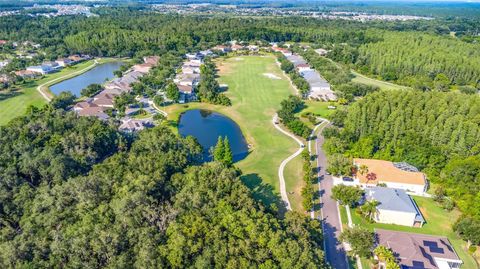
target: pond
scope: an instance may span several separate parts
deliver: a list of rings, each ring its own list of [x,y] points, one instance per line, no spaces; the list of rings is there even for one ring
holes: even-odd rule
[[[248,155],[248,146],[244,137],[238,125],[231,119],[221,114],[206,110],[195,109],[187,111],[181,115],[178,128],[179,128],[179,133],[183,136],[191,136],[195,137],[204,150],[204,160],[207,161],[213,160],[209,150],[216,145],[219,136],[228,138],[233,154],[234,163],[243,159]]]
[[[63,91],[69,91],[76,96],[81,97],[80,91],[85,88],[91,84],[101,84],[110,79],[114,78],[114,71],[118,70],[124,63],[118,61],[101,64],[91,69],[84,73],[51,86],[49,88],[52,93],[56,95]]]

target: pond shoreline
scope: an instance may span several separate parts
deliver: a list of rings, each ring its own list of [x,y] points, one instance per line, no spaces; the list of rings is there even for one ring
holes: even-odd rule
[[[59,78],[57,78],[47,82],[39,87],[39,91],[45,93],[51,97],[53,97],[57,95],[51,91],[50,87],[61,83],[67,80],[80,76],[96,67],[101,66],[101,65],[113,62],[125,62],[129,59],[123,58],[96,58],[88,61],[86,62],[90,62],[93,61],[93,63],[83,69],[66,74],[63,76]],[[77,65],[75,65],[71,67],[75,67]],[[84,63],[79,63],[82,64]],[[79,97],[81,96],[76,96]]]

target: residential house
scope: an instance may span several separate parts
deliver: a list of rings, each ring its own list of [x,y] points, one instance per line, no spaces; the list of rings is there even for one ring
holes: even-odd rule
[[[116,95],[102,91],[103,92],[101,92],[93,97],[93,101],[90,103],[92,103],[100,107],[109,108],[113,108],[114,106],[114,99]]]
[[[223,45],[218,45],[214,47],[213,46],[212,50],[219,51],[223,53],[226,53],[231,51],[231,48],[227,46]]]
[[[15,75],[19,76],[25,79],[28,78],[28,79],[32,79],[38,76],[39,73],[33,71],[27,70],[21,70],[17,71],[14,71]]]
[[[209,50],[205,50],[198,52],[204,57],[213,55],[213,52],[212,51],[208,49]]]
[[[110,117],[105,113],[105,108],[93,103],[89,102],[90,100],[88,101],[80,102],[76,104],[75,105],[73,109],[79,116],[91,116],[96,117],[102,120],[106,120]]]
[[[415,227],[421,227],[425,222],[425,221],[418,207],[408,194],[404,190],[375,186],[377,187],[365,188],[365,199],[368,201],[376,201],[379,203],[376,208],[377,210],[374,216],[374,221],[380,223],[401,225]]]
[[[391,188],[401,189],[410,192],[421,195],[427,191],[428,183],[425,174],[418,171],[418,169],[404,162],[393,162],[381,160],[355,158],[353,162],[356,169],[353,179],[354,184],[366,187],[376,186],[377,184],[382,183]],[[365,167],[367,171],[363,171],[362,167]]]
[[[291,55],[286,56],[287,60],[289,60],[296,68],[299,65],[303,65],[307,64],[307,60],[306,62],[300,55],[295,54],[291,54]]]
[[[47,61],[49,62],[43,62],[42,66],[47,66],[53,69],[54,70],[58,70],[62,68],[63,67],[59,65],[59,63],[51,61]]]
[[[188,102],[192,101],[196,99],[196,96],[194,91],[194,87],[190,85],[191,86],[187,85],[176,84],[177,87],[180,93],[180,97],[179,102],[182,103]]]
[[[247,48],[249,51],[256,52],[259,50],[259,47],[255,45],[248,45]]]
[[[287,49],[279,47],[274,46],[273,48],[272,46],[272,49],[273,51],[282,53],[283,55],[287,57],[293,55],[291,51]]]
[[[154,65],[152,66],[156,66],[158,63],[160,59],[160,57],[158,56],[148,56],[143,58],[144,62],[144,63]]]
[[[181,74],[175,78],[174,81],[175,83],[179,85],[190,86],[197,86],[200,80],[200,74]]]
[[[378,229],[376,229],[375,232],[377,240],[377,244],[385,247],[391,249],[398,261],[401,269],[456,269],[460,268],[463,262],[458,256],[448,239],[444,237],[421,234]]]
[[[58,65],[62,67],[66,67],[72,65],[73,63],[74,62],[70,59],[66,58],[62,58],[60,59],[59,59],[55,61]]]
[[[316,49],[315,52],[321,56],[326,56],[328,54],[328,50],[327,50],[320,48],[318,49]]]
[[[204,55],[202,53],[198,52],[194,53],[188,53],[184,56],[188,57],[186,58],[190,60],[203,59],[204,57]]]
[[[193,74],[198,73],[196,74],[200,73],[200,68],[199,66],[183,65],[182,68],[182,73],[187,74]]]
[[[310,66],[308,64],[304,63],[305,64],[299,64],[295,67],[298,72],[303,72],[311,70]]]
[[[337,99],[336,95],[331,89],[330,84],[322,77],[320,75],[317,71],[313,70],[300,71],[300,75],[306,80],[310,87],[310,91],[308,95],[309,98],[322,100],[325,101],[333,101]]]
[[[51,66],[42,65],[40,66],[30,66],[25,70],[35,72],[43,75],[51,73],[55,71]]]
[[[150,72],[150,71],[153,66],[153,65],[146,63],[142,64],[133,65],[131,69],[136,72],[143,73],[141,74],[146,74]]]
[[[148,127],[152,127],[153,125],[153,123],[149,120],[143,120],[127,118],[128,119],[125,119],[119,127],[119,130],[126,132],[137,132],[143,130]]]
[[[236,51],[244,49],[244,46],[238,44],[234,44],[231,46],[231,49],[232,51]]]

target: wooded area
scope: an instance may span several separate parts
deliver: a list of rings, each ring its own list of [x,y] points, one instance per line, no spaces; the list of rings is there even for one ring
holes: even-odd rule
[[[283,268],[298,266],[305,268],[323,267],[322,237],[320,223],[316,220],[310,220],[297,213],[288,213],[282,220],[272,211],[253,199],[250,190],[239,180],[239,171],[217,162],[197,166],[201,151],[199,145],[191,138],[180,138],[167,128],[159,127],[142,132],[134,143],[110,127],[95,118],[79,118],[72,113],[54,109],[49,106],[40,111],[33,110],[26,116],[15,120],[5,127],[0,127],[0,235],[0,266],[4,268],[19,265],[39,267],[69,266],[74,267],[140,267],[144,268],[165,267],[242,268],[246,267]]]

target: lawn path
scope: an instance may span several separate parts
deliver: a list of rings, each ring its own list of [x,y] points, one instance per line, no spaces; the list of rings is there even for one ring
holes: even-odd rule
[[[97,65],[98,63],[97,59],[96,58],[92,64],[80,70],[74,72],[54,79],[46,82],[40,85],[36,88],[37,90],[47,102],[50,102],[52,98],[49,96],[52,95],[48,92],[41,89],[47,85],[54,83],[52,82],[60,81],[64,79],[69,77],[73,77],[77,75],[87,71],[90,69],[91,69]]]
[[[287,210],[292,210],[288,197],[286,189],[286,187],[284,175],[284,171],[285,167],[289,161],[293,159],[302,153],[304,146],[303,142],[294,135],[282,129],[278,124],[278,116],[276,113],[273,118],[272,122],[275,128],[284,134],[292,138],[299,144],[299,148],[296,152],[285,159],[283,160],[278,169],[278,173],[280,186],[280,191],[281,197],[285,205]]]

